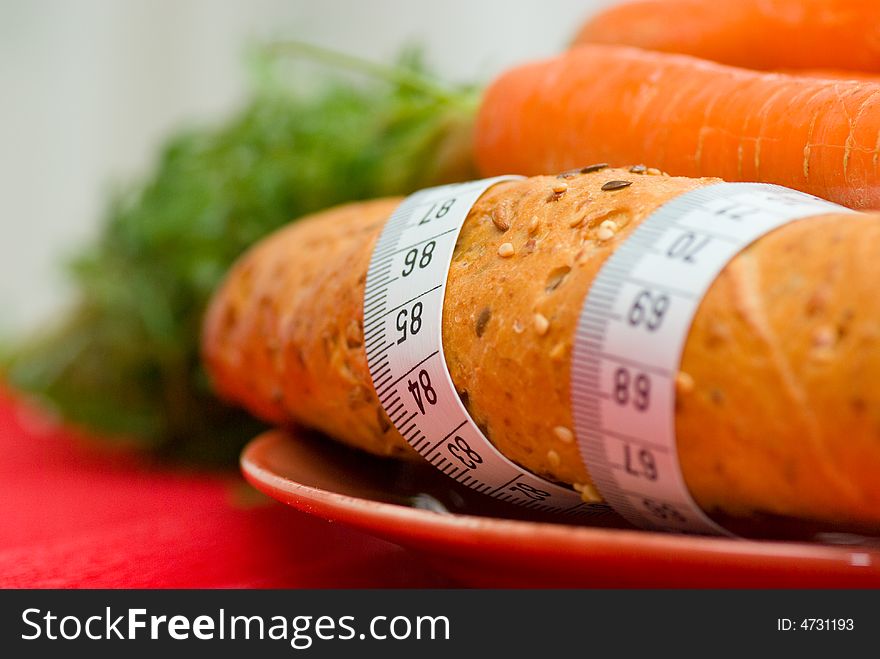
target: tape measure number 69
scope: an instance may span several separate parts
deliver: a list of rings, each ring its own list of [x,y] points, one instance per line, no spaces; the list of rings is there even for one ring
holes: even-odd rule
[[[720,183],[685,193],[662,206],[637,227],[606,261],[592,284],[580,316],[572,362],[572,403],[577,438],[584,462],[599,493],[622,517],[643,528],[668,531],[732,535],[710,519],[691,498],[679,466],[675,434],[675,381],[691,322],[703,297],[722,269],[736,254],[763,235],[791,221],[830,212],[850,212],[834,203],[775,185],[744,183]]]
[[[737,253],[764,234],[788,222],[813,215],[849,210],[812,196],[767,184],[723,183],[694,190],[668,202],[643,221],[603,265],[584,302],[575,339],[571,369],[572,406],[578,443],[586,466],[598,491],[616,512],[637,526],[654,530],[732,535],[712,521],[690,497],[678,462],[674,422],[675,379],[690,325],[702,298],[718,274]],[[606,515],[609,506],[586,505],[574,491],[529,473],[503,456],[476,426],[458,396],[444,361],[441,332],[445,285],[458,233],[473,204],[493,184],[522,177],[502,177],[428,189],[409,196],[393,213],[375,246],[366,281],[364,304],[365,345],[371,377],[383,407],[400,434],[437,469],[476,491],[535,510],[577,516]]]

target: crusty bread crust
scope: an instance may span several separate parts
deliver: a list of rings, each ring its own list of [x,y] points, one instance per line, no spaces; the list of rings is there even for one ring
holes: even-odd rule
[[[802,220],[772,232],[738,255],[716,280],[701,303],[687,340],[678,381],[676,416],[678,450],[687,485],[702,508],[741,516],[758,512],[875,526],[880,516],[880,302],[872,288],[880,273],[880,216],[840,215]],[[499,184],[487,191],[471,210],[460,235],[449,274],[443,320],[443,344],[452,379],[476,422],[504,455],[534,472],[578,487],[588,499],[595,494],[574,440],[569,381],[572,342],[583,300],[599,268],[618,243],[664,201],[718,180],[668,177],[653,169],[608,169]],[[346,205],[302,220],[264,240],[239,260],[215,298],[204,323],[204,358],[218,392],[276,424],[300,423],[375,454],[417,458],[383,413],[372,386],[363,347],[362,296],[372,246],[399,198]],[[630,181],[625,188],[602,190],[609,181]]]

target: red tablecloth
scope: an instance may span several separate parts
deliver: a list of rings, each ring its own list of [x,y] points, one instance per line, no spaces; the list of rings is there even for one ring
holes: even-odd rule
[[[419,561],[417,557],[394,545],[300,513],[261,497],[235,473],[224,475],[158,467],[129,451],[108,451],[106,445],[49,422],[45,417],[0,389],[0,587],[144,587],[148,588],[259,587],[435,587],[449,584]]]

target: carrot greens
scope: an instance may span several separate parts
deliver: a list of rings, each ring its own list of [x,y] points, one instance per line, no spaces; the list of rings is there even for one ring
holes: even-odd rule
[[[78,296],[71,310],[57,325],[6,350],[5,375],[12,385],[48,400],[65,419],[107,434],[138,438],[145,446],[179,458],[226,463],[234,461],[242,444],[261,428],[252,418],[216,399],[198,361],[199,330],[206,301],[235,258],[260,238],[296,217],[346,201],[403,193],[438,182],[471,177],[469,134],[476,99],[474,90],[435,83],[415,54],[407,53],[393,66],[337,72],[316,89],[293,88],[274,72],[292,54],[325,60],[355,70],[352,58],[339,62],[326,52],[295,44],[280,44],[264,51],[263,81],[245,106],[221,125],[184,130],[167,140],[149,179],[116,194],[108,204],[99,240],[79,254],[69,268]]]

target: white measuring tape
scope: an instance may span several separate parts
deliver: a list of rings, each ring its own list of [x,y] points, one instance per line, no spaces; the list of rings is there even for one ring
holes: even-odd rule
[[[442,309],[447,276],[457,237],[464,221],[476,200],[495,183],[523,178],[509,176],[422,190],[405,199],[390,217],[374,249],[365,285],[364,314],[365,348],[373,384],[386,413],[401,435],[430,463],[460,483],[490,496],[541,511],[580,516],[608,510],[585,505],[575,491],[531,474],[505,457],[490,443],[471,418],[454,387],[445,362],[441,334]]]
[[[694,502],[685,485],[677,455],[674,418],[675,380],[692,320],[705,293],[726,264],[745,247],[773,229],[797,219],[848,209],[812,196],[773,185],[745,183],[720,183],[685,193],[662,206],[634,230],[606,261],[590,288],[580,316],[572,360],[572,404],[581,455],[599,493],[622,516],[639,527],[657,530],[732,535],[712,521]]]
[[[586,465],[600,494],[616,512],[640,527],[683,532],[725,533],[698,508],[686,489],[676,455],[674,428],[674,381],[690,322],[703,295],[725,264],[745,246],[772,229],[794,219],[844,209],[830,202],[775,186],[756,184],[717,184],[688,193],[669,202],[645,220],[605,263],[584,302],[573,353],[572,396],[577,438]],[[507,176],[422,190],[405,199],[390,217],[374,249],[366,281],[364,299],[365,348],[373,384],[389,419],[412,447],[442,472],[479,492],[535,510],[575,516],[605,515],[609,507],[585,504],[573,490],[534,475],[503,456],[477,428],[455,390],[445,362],[441,334],[443,302],[447,277],[458,233],[474,203],[493,184],[522,177]]]

